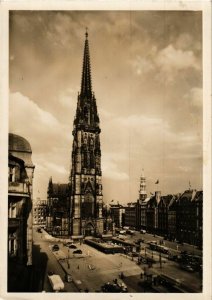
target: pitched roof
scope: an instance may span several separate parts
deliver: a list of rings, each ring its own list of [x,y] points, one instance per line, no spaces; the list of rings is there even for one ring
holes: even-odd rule
[[[53,188],[53,194],[55,197],[58,196],[68,196],[69,194],[69,185],[67,184],[62,184],[54,183],[52,184]]]

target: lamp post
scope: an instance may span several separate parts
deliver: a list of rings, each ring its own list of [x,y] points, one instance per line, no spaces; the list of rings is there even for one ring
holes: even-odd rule
[[[68,270],[70,268],[69,259],[69,253],[70,249],[68,249],[68,261],[67,259]]]
[[[161,253],[159,253],[159,258],[160,268],[162,268],[162,264]]]

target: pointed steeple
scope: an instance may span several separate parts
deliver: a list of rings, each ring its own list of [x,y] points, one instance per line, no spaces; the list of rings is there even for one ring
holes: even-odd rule
[[[76,128],[86,130],[96,131],[100,132],[99,123],[99,118],[97,110],[96,99],[94,94],[92,90],[91,77],[90,55],[89,51],[88,36],[87,30],[86,28],[85,39],[84,53],[83,62],[82,77],[81,86],[81,90],[79,94],[78,95],[78,99],[76,115],[74,122],[74,133]]]
[[[80,96],[87,96],[88,98],[92,96],[92,91],[91,76],[90,57],[89,49],[88,36],[87,28],[86,27],[85,39],[84,54],[83,63],[82,76],[81,87],[81,91]]]

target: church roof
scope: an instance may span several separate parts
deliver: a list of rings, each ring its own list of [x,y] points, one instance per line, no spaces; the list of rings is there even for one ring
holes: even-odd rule
[[[56,196],[67,196],[69,191],[69,187],[68,184],[65,184],[53,183],[53,195]]]
[[[11,133],[9,133],[9,151],[25,152],[32,153],[32,150],[29,142],[24,138],[18,135]]]

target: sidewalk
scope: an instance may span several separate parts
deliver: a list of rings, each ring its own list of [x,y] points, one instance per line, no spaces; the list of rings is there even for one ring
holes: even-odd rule
[[[43,229],[42,230],[42,234],[46,240],[54,242],[60,242],[62,243],[73,242],[73,240],[69,238],[63,239],[65,238],[59,238],[51,236],[48,232]]]

